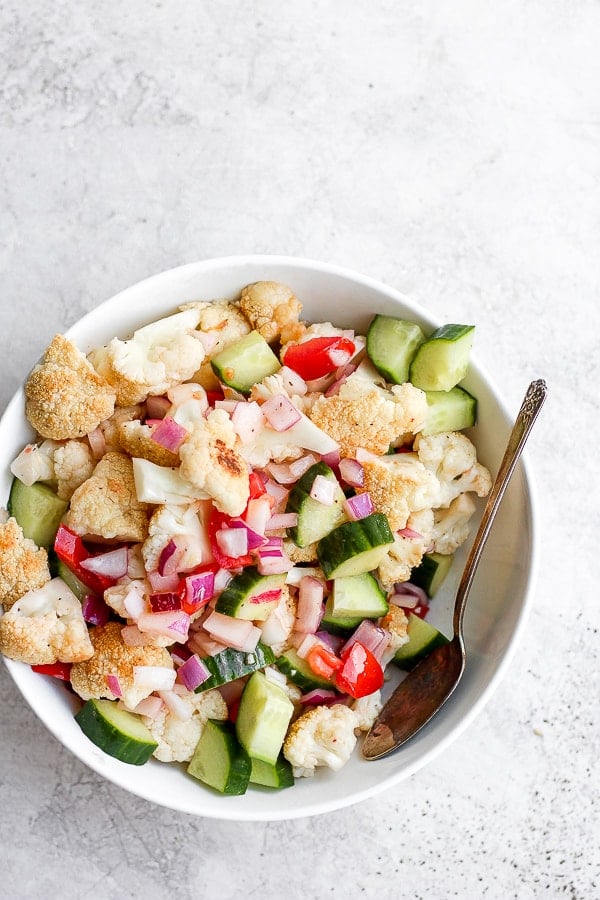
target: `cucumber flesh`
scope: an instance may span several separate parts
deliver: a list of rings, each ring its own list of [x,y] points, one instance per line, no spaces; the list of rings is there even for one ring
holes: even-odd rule
[[[362,620],[360,616],[353,615],[347,616],[335,615],[333,612],[333,598],[331,593],[326,602],[325,611],[320,624],[320,628],[332,634],[347,636],[359,626]]]
[[[387,600],[386,595],[373,575],[368,572],[356,576],[340,577],[334,579],[331,597],[331,618],[335,621],[335,617],[343,619],[354,616],[360,619],[369,618],[379,618],[387,614],[389,606]]]
[[[208,719],[204,725],[196,748],[187,768],[188,773],[205,784],[223,794],[232,795],[241,795],[245,793],[250,779],[252,764],[248,755],[237,739],[234,726],[231,722]]]
[[[414,386],[426,391],[449,391],[465,377],[468,369],[470,353],[474,338],[475,326],[448,324],[438,329],[419,347],[410,367],[410,380]]]
[[[448,639],[429,623],[410,612],[408,616],[408,631],[409,641],[398,649],[392,661],[405,670],[410,670],[422,659],[439,646],[448,643]]]
[[[441,554],[436,552],[432,552],[424,555],[419,566],[412,570],[410,582],[424,589],[430,598],[434,597],[450,570],[453,560],[453,554]]]
[[[242,572],[232,578],[220,595],[215,606],[215,610],[220,613],[241,619],[253,621],[264,621],[279,602],[281,598],[281,591],[285,584],[285,574],[261,575],[256,567],[246,567]]]
[[[357,575],[373,570],[378,566],[388,549],[393,543],[393,536],[386,516],[381,513],[374,513],[358,521],[342,523],[317,543],[317,555],[326,579]]]
[[[211,673],[210,677],[195,689],[195,693],[200,693],[230,682],[236,679],[253,673],[275,662],[275,656],[271,648],[259,641],[254,650],[250,652],[227,648],[212,656],[203,657],[202,661]]]
[[[295,781],[291,764],[280,754],[275,764],[267,763],[261,760],[251,759],[252,766],[250,780],[251,783],[271,788],[280,789],[286,788],[294,785]]]
[[[376,315],[372,321],[367,333],[366,351],[369,358],[378,371],[391,383],[402,384],[408,380],[410,364],[418,348],[425,340],[425,335],[421,329],[416,323],[393,317],[381,315]]]
[[[264,338],[257,331],[253,331],[231,344],[211,359],[211,367],[221,382],[242,393],[249,393],[253,385],[267,376],[276,373],[281,367],[281,363]]]
[[[236,720],[236,731],[238,739],[250,757],[275,766],[294,710],[293,704],[282,688],[267,679],[262,672],[255,672],[246,683],[241,697]]]
[[[285,675],[305,693],[320,688],[331,689],[331,681],[314,673],[307,661],[299,656],[294,648],[289,648],[280,655],[276,660],[276,665],[280,672]]]
[[[323,462],[318,462],[307,470],[292,489],[288,497],[286,508],[286,513],[297,513],[298,517],[297,525],[288,529],[288,535],[298,547],[306,547],[313,543],[318,541],[340,524],[346,520],[346,515],[343,507],[345,496],[332,469]],[[319,475],[336,483],[336,489],[333,503],[329,505],[323,504],[309,495],[315,480]]]
[[[26,485],[18,479],[14,478],[11,487],[7,508],[10,515],[14,517],[23,530],[24,535],[34,541],[37,546],[47,548],[52,546],[61,520],[67,508],[68,504],[66,500],[62,500],[48,485],[38,482],[31,485]]]
[[[81,582],[64,561],[57,557],[56,566],[56,576],[61,578],[67,585],[81,602],[85,601],[86,596],[89,596],[91,592],[89,588]]]
[[[475,425],[477,410],[477,399],[461,387],[456,386],[448,391],[425,391],[428,410],[425,425],[420,434],[429,435],[452,431],[458,431]]]
[[[146,763],[158,745],[151,733],[139,716],[120,707],[117,701],[102,699],[89,699],[74,717],[85,735],[104,752],[128,764],[141,765]]]

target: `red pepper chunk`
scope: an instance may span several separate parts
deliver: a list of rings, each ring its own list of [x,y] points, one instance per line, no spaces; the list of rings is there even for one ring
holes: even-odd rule
[[[331,680],[337,670],[341,668],[343,662],[333,652],[323,645],[316,643],[309,651],[306,657],[306,661],[314,673],[321,677]]]
[[[336,672],[335,683],[339,690],[357,699],[370,694],[382,687],[384,679],[384,673],[382,667],[371,651],[358,641],[355,641],[348,650],[342,654],[343,666]]]
[[[226,569],[232,569],[241,568],[252,564],[253,560],[250,554],[243,555],[238,557],[230,557],[224,554],[220,548],[216,536],[218,531],[224,528],[230,527],[231,518],[225,514],[213,509],[210,516],[208,528],[209,540],[212,554],[219,567]]]
[[[44,674],[66,681],[70,681],[70,678],[72,663],[58,662],[47,664],[32,665],[31,669],[37,673]]]
[[[61,524],[58,529],[54,544],[54,550],[59,559],[74,573],[79,580],[95,594],[102,597],[105,590],[115,584],[115,579],[92,572],[81,566],[81,562],[92,555],[85,546],[80,536]]]
[[[341,336],[334,336],[330,337],[316,337],[297,344],[291,345],[286,351],[283,358],[283,364],[292,369],[306,381],[314,380],[329,374],[347,363],[355,353],[355,343],[349,339]]]

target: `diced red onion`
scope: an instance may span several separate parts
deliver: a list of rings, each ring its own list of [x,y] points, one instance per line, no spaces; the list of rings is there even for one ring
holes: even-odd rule
[[[87,434],[87,438],[89,443],[93,458],[97,460],[101,459],[105,454],[106,450],[106,441],[104,433],[98,426],[97,428]]]
[[[226,649],[227,645],[215,640],[205,631],[200,631],[193,634],[188,641],[187,647],[193,652],[198,653],[201,657],[214,656]]]
[[[332,634],[326,631],[317,631],[315,635],[325,646],[338,656],[346,640],[343,636]]]
[[[260,497],[249,499],[246,511],[244,515],[244,520],[249,528],[258,535],[264,535],[267,523],[271,516],[271,508],[272,500],[270,496],[266,495]]]
[[[248,554],[248,533],[247,529],[235,527],[227,527],[217,531],[215,536],[219,548],[224,555],[235,558]]]
[[[233,576],[231,570],[221,568],[215,573],[214,580],[214,594],[219,594],[224,590],[231,580]]]
[[[235,649],[250,652],[254,650],[261,635],[260,630],[250,621],[227,616],[213,611],[204,623],[204,629],[220,642]]]
[[[284,642],[290,634],[293,624],[293,620],[285,604],[280,601],[271,611],[265,621],[258,623],[262,633],[262,641],[270,646]]]
[[[114,674],[107,674],[106,679],[107,687],[115,697],[120,698],[123,696],[123,693],[120,681],[118,676]]]
[[[319,643],[319,640],[314,633],[308,634],[298,633],[296,638],[297,642],[296,647],[296,652],[300,658],[305,659],[312,648],[314,646]]]
[[[306,381],[296,372],[292,369],[284,365],[279,369],[277,374],[282,378],[284,386],[288,392],[295,395],[304,396],[308,390]]]
[[[148,572],[148,580],[154,593],[177,590],[179,583],[179,578],[177,572],[170,575],[161,576],[157,571]]]
[[[235,407],[231,414],[231,420],[236,432],[243,443],[252,442],[263,429],[265,425],[265,414],[262,407],[254,401],[239,401]]]
[[[270,463],[266,466],[273,479],[280,485],[292,484],[299,478],[291,470],[289,464],[285,463]]]
[[[408,581],[406,582],[397,582],[394,586],[394,591],[388,600],[395,605],[411,608],[421,604],[428,605],[429,598],[425,590],[419,586]],[[415,604],[408,601],[416,600]]]
[[[152,719],[156,718],[163,708],[163,702],[160,696],[150,695],[149,697],[145,698],[137,704],[133,711],[135,713]]]
[[[308,634],[313,634],[317,631],[323,615],[324,585],[322,581],[311,576],[306,576],[301,579],[299,587],[296,616],[296,630]]]
[[[169,651],[175,667],[178,668],[189,658],[190,652],[187,647],[179,644],[172,646]]]
[[[168,612],[181,609],[181,599],[178,593],[172,592],[153,593],[149,597],[150,608],[153,613]]]
[[[202,573],[192,574],[186,577],[185,582],[185,602],[190,606],[195,606],[199,609],[206,604],[213,598],[215,591],[215,574],[211,571],[207,571]]]
[[[188,430],[167,414],[153,430],[151,436],[151,440],[160,446],[174,453],[176,453],[187,438],[189,434]]]
[[[282,595],[281,588],[276,588],[267,590],[251,597],[249,602],[252,604],[259,604],[261,605],[269,603],[275,604],[278,603]]]
[[[266,537],[262,534],[260,534],[250,527],[244,519],[238,518],[230,519],[230,527],[236,529],[244,529],[246,533],[246,553],[264,545],[267,541]],[[244,554],[227,554],[231,556],[242,555]]]
[[[273,498],[278,506],[283,505],[286,501],[290,491],[281,485],[269,478],[265,484],[265,487],[268,495]]]
[[[149,690],[150,692],[168,690],[172,689],[175,682],[176,673],[174,669],[170,669],[163,666],[147,666],[141,665],[139,666],[133,665],[133,680],[135,685]]]
[[[266,533],[294,527],[297,525],[298,519],[298,513],[277,513],[270,517],[266,525]]]
[[[364,619],[343,646],[341,652],[343,654],[349,650],[352,646],[357,641],[365,647],[380,661],[384,651],[388,644],[390,637],[389,632],[377,625],[372,621],[368,619]]]
[[[329,690],[322,688],[317,688],[306,693],[301,696],[300,701],[303,705],[330,705],[339,701],[340,697],[335,691]]]
[[[264,575],[287,573],[293,566],[293,564],[283,549],[283,542],[281,538],[277,537],[271,537],[266,544],[255,552],[257,557],[257,566],[260,573]]]
[[[309,453],[293,461],[289,465],[291,474],[293,474],[297,480],[314,464],[318,461],[313,454]]]
[[[177,573],[179,560],[183,552],[179,549],[175,540],[172,537],[165,545],[160,553],[157,568],[159,575],[164,576],[168,576]]]
[[[408,527],[404,528],[399,530],[398,529],[397,534],[402,537],[413,540],[418,540],[423,538],[422,534]]]
[[[340,451],[341,450],[337,449],[321,455],[321,460],[327,465],[334,470],[338,469],[340,462]]]
[[[127,574],[128,562],[127,547],[122,547],[81,560],[81,566],[87,570],[96,574],[105,576],[116,581]]]
[[[165,396],[148,396],[146,402],[147,418],[157,420],[161,420],[166,416],[170,409],[171,405],[171,401]]]
[[[144,613],[138,618],[137,626],[141,632],[159,636],[164,636],[170,638],[175,642],[185,643],[187,639],[190,621],[189,615],[181,610],[175,610],[170,612],[148,613]]]
[[[325,393],[327,390],[335,380],[335,372],[331,372],[319,378],[307,381],[307,388],[309,393]]]
[[[110,610],[102,598],[95,595],[86,595],[82,603],[82,611],[83,617],[88,624],[99,625],[104,625],[109,620],[110,614]]]
[[[364,518],[374,512],[374,506],[371,498],[369,492],[362,492],[344,500],[344,508],[349,518],[354,521]]]
[[[278,432],[282,432],[287,430],[301,420],[302,415],[286,395],[280,394],[266,400],[261,406],[261,411],[271,427]]]
[[[317,474],[313,481],[309,494],[311,498],[324,505],[329,506],[333,505],[338,484],[330,478]]]
[[[197,654],[194,653],[180,666],[177,672],[177,681],[183,684],[189,691],[193,691],[210,677],[210,671],[202,661]]]
[[[146,611],[146,603],[143,593],[137,585],[132,585],[123,600],[123,605],[129,618],[136,622],[142,613]]]
[[[190,704],[185,701],[182,697],[172,690],[159,690],[158,695],[172,715],[179,721],[188,721],[192,715],[192,710]]]
[[[340,474],[343,480],[349,485],[353,487],[362,487],[364,484],[364,469],[360,462],[353,458],[348,457],[340,460],[339,467]]]

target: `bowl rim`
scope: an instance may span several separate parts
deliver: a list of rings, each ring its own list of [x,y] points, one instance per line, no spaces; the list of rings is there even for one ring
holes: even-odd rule
[[[525,631],[533,604],[533,597],[538,575],[540,547],[539,510],[536,485],[526,448],[519,462],[523,479],[524,499],[529,521],[529,558],[525,573],[522,597],[513,629],[500,660],[478,698],[438,741],[413,761],[394,771],[373,784],[332,800],[263,812],[238,810],[232,814],[226,804],[217,812],[193,809],[146,794],[127,783],[127,774],[119,769],[108,774],[92,755],[66,743],[52,722],[27,694],[19,676],[23,665],[3,656],[3,661],[14,683],[33,712],[60,743],[84,764],[109,781],[148,802],[188,815],[226,821],[272,821],[289,820],[319,815],[348,807],[367,800],[398,784],[429,764],[462,735],[486,705],[504,677],[513,659]],[[347,267],[302,256],[261,254],[242,254],[209,258],[185,263],[153,274],[133,283],[97,304],[64,331],[65,336],[77,339],[77,332],[85,330],[89,319],[97,316],[103,307],[116,305],[133,290],[139,291],[171,281],[175,278],[221,270],[248,267],[289,267],[331,275],[366,287],[410,307],[411,311],[436,328],[440,323],[421,303],[382,281]],[[472,365],[490,390],[507,423],[512,421],[501,392],[475,352],[472,356]],[[6,420],[23,401],[23,384],[9,400],[0,418],[0,433]]]

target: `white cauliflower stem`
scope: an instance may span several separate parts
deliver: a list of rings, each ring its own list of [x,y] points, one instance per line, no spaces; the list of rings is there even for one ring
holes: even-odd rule
[[[476,449],[467,436],[459,432],[446,432],[428,436],[419,436],[414,443],[420,461],[427,469],[435,474],[440,484],[440,495],[436,506],[446,507],[459,495],[466,492],[473,492],[482,497],[487,495],[491,487],[491,477],[489,471],[476,460]]]
[[[228,715],[227,706],[219,691],[214,690],[199,693],[189,692],[177,696],[188,709],[189,717],[185,719],[179,718],[164,706],[156,717],[142,717],[158,744],[153,754],[159,760],[165,762],[187,762],[191,759],[202,732],[204,725],[208,719],[226,720]]]
[[[301,715],[291,726],[284,742],[283,751],[285,758],[291,763],[295,777],[312,776],[318,766],[326,766],[335,771],[341,769],[351,756],[357,741],[354,729],[359,727],[359,718],[353,710],[341,704],[335,704],[331,707],[318,706]]]

